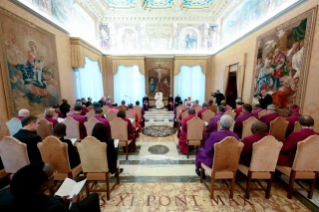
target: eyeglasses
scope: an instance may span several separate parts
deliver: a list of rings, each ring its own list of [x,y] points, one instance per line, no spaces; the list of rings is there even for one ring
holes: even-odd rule
[[[48,180],[52,178],[58,171],[56,170],[54,170],[52,176],[49,177]]]

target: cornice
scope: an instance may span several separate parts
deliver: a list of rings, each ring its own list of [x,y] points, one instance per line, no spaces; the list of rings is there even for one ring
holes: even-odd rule
[[[98,55],[103,55],[101,51],[95,47],[88,43],[82,39],[77,37],[70,37],[70,41],[71,45],[78,45]]]

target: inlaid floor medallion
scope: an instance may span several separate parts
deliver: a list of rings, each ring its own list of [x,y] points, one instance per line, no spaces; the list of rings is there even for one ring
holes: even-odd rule
[[[153,154],[165,154],[169,152],[169,148],[167,146],[161,145],[155,145],[150,147],[149,147],[148,151]]]
[[[173,128],[169,126],[161,125],[155,125],[153,126],[149,126],[145,127],[143,131],[141,132],[145,135],[152,137],[165,137],[170,136],[176,133],[176,130]]]

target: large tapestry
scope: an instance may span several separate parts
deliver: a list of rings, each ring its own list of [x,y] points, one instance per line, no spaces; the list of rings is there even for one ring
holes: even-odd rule
[[[264,90],[273,97],[273,103],[282,109],[288,108],[290,104],[296,104],[302,106],[304,95],[310,58],[311,49],[317,8],[314,8],[282,24],[260,36],[257,39],[252,89],[252,93],[253,103],[258,103],[258,99],[262,90]]]
[[[162,92],[165,99],[172,93],[172,63],[173,63],[171,59],[147,59],[146,62],[146,80],[147,80],[146,84],[147,94],[151,96],[152,97],[154,97],[155,93],[159,91]]]
[[[42,111],[47,107],[51,107],[55,104],[59,104],[60,100],[60,95],[57,58],[55,40],[55,36],[32,24],[0,8],[0,39],[1,49],[0,54],[2,74],[7,102],[9,117],[17,116],[18,110],[22,108],[29,108],[31,113],[37,113]]]

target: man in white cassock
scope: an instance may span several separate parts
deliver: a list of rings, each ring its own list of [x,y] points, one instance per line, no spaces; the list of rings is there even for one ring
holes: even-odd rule
[[[156,109],[160,109],[164,107],[163,98],[163,93],[161,92],[157,92],[155,96],[156,104]]]

